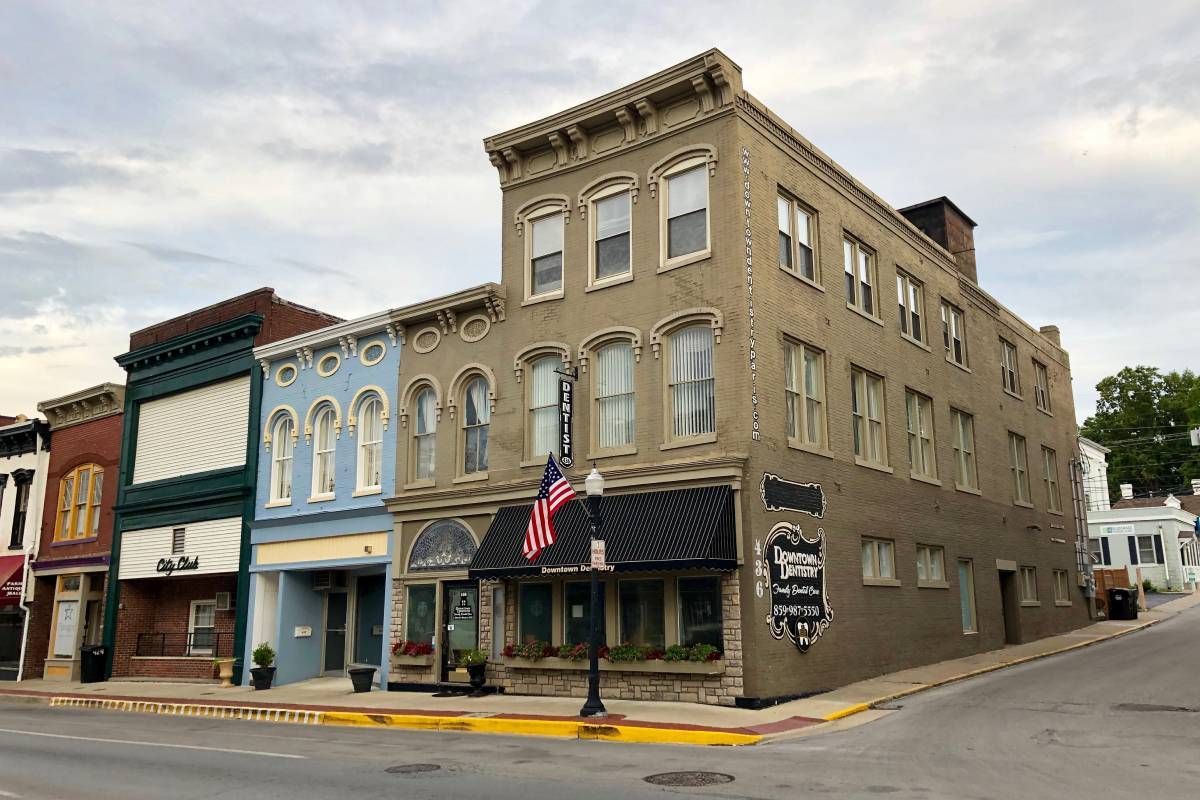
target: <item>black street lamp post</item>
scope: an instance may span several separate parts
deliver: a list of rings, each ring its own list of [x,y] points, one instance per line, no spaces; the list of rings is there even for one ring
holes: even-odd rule
[[[600,616],[601,600],[599,575],[593,558],[590,573],[590,634],[588,688],[587,699],[580,712],[580,717],[607,717],[607,712],[600,698],[599,683],[599,651],[602,645]],[[597,541],[603,542],[601,504],[604,488],[604,479],[594,466],[585,480],[586,504],[591,530],[591,538],[593,543]]]

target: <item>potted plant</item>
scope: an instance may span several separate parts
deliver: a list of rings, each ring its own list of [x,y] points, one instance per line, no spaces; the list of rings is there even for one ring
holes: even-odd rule
[[[371,691],[376,668],[368,666],[359,666],[357,667],[350,667],[347,671],[351,679],[354,693],[365,693]]]
[[[466,667],[469,674],[470,684],[474,691],[474,696],[481,696],[483,692],[483,687],[486,681],[486,674],[487,656],[486,652],[480,649],[469,649],[464,651],[460,657],[459,665]]]
[[[222,688],[228,688],[232,687],[232,679],[236,659],[232,658],[218,658],[213,660],[214,667],[217,669]]]
[[[255,690],[270,690],[276,670],[274,663],[276,656],[276,652],[268,642],[260,642],[252,653],[252,661],[256,666],[251,669],[252,683]]]

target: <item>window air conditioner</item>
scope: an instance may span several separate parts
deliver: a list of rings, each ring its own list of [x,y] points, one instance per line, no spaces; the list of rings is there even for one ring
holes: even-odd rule
[[[312,586],[314,591],[324,591],[332,588],[332,575],[330,571],[313,572]]]
[[[215,597],[216,611],[228,612],[233,610],[233,598],[231,592],[217,592]]]

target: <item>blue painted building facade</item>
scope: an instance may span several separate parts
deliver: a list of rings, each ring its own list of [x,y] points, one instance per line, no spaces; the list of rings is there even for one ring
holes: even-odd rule
[[[392,579],[392,516],[382,502],[384,487],[395,487],[396,443],[394,421],[401,346],[398,333],[388,311],[255,349],[255,356],[264,375],[258,438],[260,450],[254,521],[251,527],[251,592],[245,664],[258,642],[269,642],[277,652],[276,685],[322,676],[336,676],[355,666],[376,667],[375,681],[386,687]]]

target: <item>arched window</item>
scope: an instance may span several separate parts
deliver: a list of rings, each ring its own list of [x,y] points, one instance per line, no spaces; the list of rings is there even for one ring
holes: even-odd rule
[[[634,354],[632,341],[618,340],[605,345],[595,351],[594,385],[596,446],[601,450],[633,446],[635,431]]]
[[[357,470],[357,491],[379,490],[381,486],[382,460],[382,403],[376,394],[368,394],[360,402],[356,413],[358,425]]]
[[[433,389],[427,386],[419,391],[414,401],[415,411],[415,422],[413,430],[412,467],[412,476],[414,480],[433,480],[435,472],[435,454],[437,418],[436,397]]]
[[[316,498],[329,499],[335,494],[336,415],[332,405],[324,405],[317,412],[314,430],[314,446],[312,496]]]
[[[294,442],[294,422],[290,414],[284,413],[279,415],[272,429],[272,439],[270,489],[270,503],[290,503],[292,491]]]
[[[462,523],[454,519],[441,519],[430,524],[418,535],[412,547],[408,561],[407,572],[413,572],[464,569],[469,565],[477,548],[476,540],[469,529]]]
[[[487,472],[490,423],[490,401],[487,381],[482,375],[476,375],[468,380],[464,388],[462,401],[463,409],[462,421],[463,431],[463,475]]]
[[[696,324],[681,328],[669,336],[668,376],[671,416],[670,436],[677,441],[715,434],[715,392],[713,372],[714,332],[710,324]]]
[[[562,356],[555,354],[538,358],[529,364],[529,397],[528,439],[529,455],[532,460],[552,453],[558,454],[560,434],[558,406],[558,384],[556,370],[562,363]]]
[[[57,519],[54,538],[56,542],[95,537],[99,534],[100,510],[104,469],[96,464],[85,464],[76,468],[61,478],[60,484]]]

